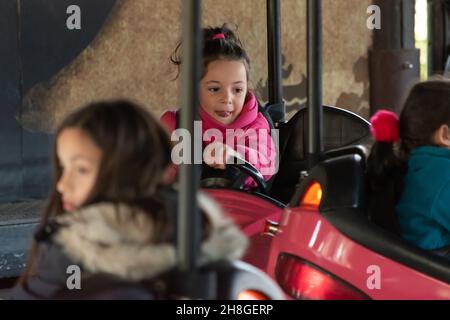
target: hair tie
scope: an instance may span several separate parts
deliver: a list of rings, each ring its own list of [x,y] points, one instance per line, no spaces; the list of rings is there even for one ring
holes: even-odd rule
[[[225,39],[225,35],[222,33],[217,33],[219,34],[215,34],[212,38],[212,40],[221,39]]]
[[[386,110],[380,110],[373,115],[370,120],[371,124],[371,131],[372,135],[377,142],[393,143],[399,141],[399,118],[394,112]]]

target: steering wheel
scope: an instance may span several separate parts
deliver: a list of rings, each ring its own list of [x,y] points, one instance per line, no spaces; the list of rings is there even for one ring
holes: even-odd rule
[[[245,185],[245,181],[247,177],[251,177],[256,183],[258,192],[265,194],[267,194],[267,186],[263,176],[251,163],[243,159],[233,156],[231,163],[226,165],[226,170],[221,170],[212,168],[205,164],[203,164],[201,187],[204,188],[227,188],[243,190]]]

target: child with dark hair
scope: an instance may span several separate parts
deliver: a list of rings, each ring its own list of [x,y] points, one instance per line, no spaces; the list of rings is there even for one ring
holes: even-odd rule
[[[48,204],[41,221],[29,258],[26,271],[15,290],[14,299],[50,298],[62,290],[67,290],[68,267],[75,265],[82,269],[81,290],[83,290],[83,280],[95,274],[114,276],[123,281],[139,282],[151,279],[174,268],[176,264],[174,233],[176,223],[173,210],[165,210],[173,199],[164,189],[164,173],[171,162],[170,154],[171,146],[166,132],[160,125],[145,109],[126,101],[114,101],[89,104],[67,117],[56,133],[54,152],[54,181]],[[199,197],[199,205],[204,214],[204,230],[200,261],[205,263],[221,259],[239,258],[245,249],[246,240],[239,230],[203,197]]]
[[[372,117],[372,131],[376,140],[368,160],[368,170],[369,194],[383,194],[388,201],[387,206],[395,207],[401,233],[407,241],[425,250],[437,250],[450,246],[450,81],[433,81],[416,84],[409,94],[399,119],[393,112],[381,111]],[[387,213],[380,210],[379,215]]]
[[[204,40],[203,55],[203,72],[200,84],[200,117],[202,125],[203,148],[212,152],[204,152],[204,161],[207,165],[217,169],[225,169],[225,165],[233,155],[247,160],[257,168],[267,181],[275,172],[275,164],[276,153],[275,146],[270,135],[270,126],[264,115],[260,112],[256,97],[249,88],[250,60],[240,41],[232,30],[225,24],[221,27],[211,27],[203,29]],[[177,127],[177,111],[167,111],[161,116],[161,120],[171,134]],[[170,60],[179,67],[181,63],[178,52],[181,44],[179,44]],[[250,178],[246,184],[250,186],[256,185]],[[211,158],[210,154],[217,155]],[[209,131],[213,135],[208,135]]]

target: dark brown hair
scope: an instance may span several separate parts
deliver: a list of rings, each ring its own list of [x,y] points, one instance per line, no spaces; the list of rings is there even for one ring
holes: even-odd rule
[[[237,26],[233,32],[233,25],[224,23],[221,27],[207,27],[202,29],[203,35],[203,69],[202,78],[205,76],[209,63],[219,60],[240,61],[244,64],[247,76],[247,81],[249,81],[250,69],[250,59],[240,40],[235,33]],[[177,66],[178,68],[177,78],[180,72],[179,67],[182,63],[181,58],[181,41],[175,49],[170,58],[171,62]],[[223,38],[214,39],[214,35],[223,34]]]
[[[170,163],[171,146],[167,133],[153,117],[143,108],[129,101],[120,100],[94,103],[81,108],[70,115],[62,122],[56,133],[56,139],[66,128],[76,128],[81,130],[90,137],[95,144],[101,149],[102,155],[100,167],[95,184],[83,206],[101,202],[108,202],[116,204],[123,203],[135,208],[140,208],[152,218],[155,224],[153,241],[158,242],[167,241],[169,230],[166,212],[162,203],[157,199],[156,195],[162,184],[162,179],[165,169]],[[40,229],[46,228],[51,218],[63,213],[61,194],[56,190],[56,185],[62,174],[62,170],[57,156],[56,141],[53,152],[54,174],[48,203],[40,223]],[[33,266],[38,255],[39,247],[35,240],[30,253],[25,274],[22,278],[22,283],[32,274]]]

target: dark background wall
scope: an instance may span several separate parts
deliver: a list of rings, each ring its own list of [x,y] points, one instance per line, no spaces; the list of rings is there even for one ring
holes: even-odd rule
[[[17,120],[23,112],[22,101],[28,90],[38,83],[49,80],[57,72],[71,61],[94,39],[116,0],[59,0],[55,1],[41,0],[1,0],[0,6],[0,113],[0,202],[11,202],[44,197],[47,193],[51,175],[49,158],[52,142],[52,135],[40,132],[34,132],[24,129]],[[82,6],[82,29],[70,31],[66,28],[67,8],[70,4]],[[26,108],[32,108],[34,104],[28,104]]]
[[[22,132],[19,126],[13,121],[17,106],[20,102],[21,95],[20,86],[20,67],[18,49],[18,28],[16,1],[10,0],[0,1],[0,12],[1,16],[0,21],[1,38],[0,47],[0,99],[1,105],[0,128],[0,200],[11,199],[12,195],[17,194],[22,194],[23,185],[21,168],[22,160],[21,150]]]

